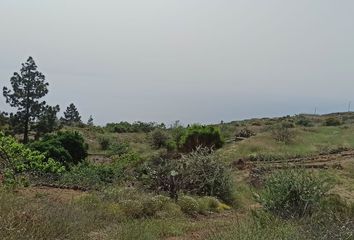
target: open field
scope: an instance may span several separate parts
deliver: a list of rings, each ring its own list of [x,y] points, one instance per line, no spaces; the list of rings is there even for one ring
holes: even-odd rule
[[[125,179],[113,184],[80,187],[80,181],[72,185],[67,182],[46,184],[38,182],[34,182],[25,187],[18,187],[13,190],[3,188],[0,192],[0,239],[7,239],[139,239],[194,240],[252,239],[354,239],[354,213],[354,206],[354,124],[348,121],[338,126],[323,126],[324,117],[318,117],[313,126],[307,127],[294,125],[290,128],[292,138],[289,143],[277,141],[273,136],[270,123],[263,124],[261,120],[244,121],[242,125],[233,123],[222,126],[225,137],[230,139],[239,129],[250,128],[256,134],[242,141],[229,141],[214,153],[219,161],[225,163],[231,171],[233,198],[228,207],[221,210],[198,210],[192,214],[185,212],[179,202],[142,189],[131,178],[137,165],[130,166],[124,171]],[[348,205],[343,216],[336,212],[329,213],[322,211],[313,217],[285,219],[272,214],[265,210],[257,197],[263,192],[265,178],[275,172],[296,167],[325,178],[333,186],[328,194],[337,196]],[[112,165],[122,158],[110,154],[100,148],[100,138],[107,137],[113,142],[127,142],[131,150],[141,156],[138,165],[152,157],[165,153],[164,149],[155,149],[150,145],[150,133],[110,133],[103,130],[88,128],[67,128],[80,132],[89,146],[88,161],[97,166]],[[283,120],[268,120],[275,125]],[[338,220],[325,221],[324,218],[334,218]],[[158,202],[159,206],[155,205],[154,200],[162,198]],[[334,209],[342,207],[339,203]],[[260,122],[255,126],[254,121]],[[199,197],[193,196],[199,201]],[[284,121],[293,120],[288,118]]]

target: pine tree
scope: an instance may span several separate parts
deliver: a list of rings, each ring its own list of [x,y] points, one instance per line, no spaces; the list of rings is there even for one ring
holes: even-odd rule
[[[36,139],[37,139],[43,134],[52,132],[59,129],[60,125],[58,120],[57,115],[60,110],[59,104],[55,106],[45,106],[42,111],[35,125],[36,133]]]
[[[40,101],[48,92],[48,84],[45,80],[45,76],[36,69],[38,68],[32,57],[29,57],[25,64],[23,63],[19,73],[15,72],[11,78],[10,81],[12,87],[12,91],[6,87],[3,88],[3,94],[6,99],[6,102],[12,107],[17,108],[16,114],[12,114],[11,118],[13,123],[16,123],[18,128],[21,128],[21,133],[23,133],[23,142],[28,144],[28,137],[31,125],[36,118],[40,115],[41,111],[45,105],[45,101]]]
[[[66,124],[70,125],[74,124],[81,123],[81,117],[76,107],[72,102],[67,108],[65,112],[64,113],[64,117],[60,119]]]
[[[93,118],[91,114],[88,120],[87,125],[92,126],[94,125],[93,120]]]

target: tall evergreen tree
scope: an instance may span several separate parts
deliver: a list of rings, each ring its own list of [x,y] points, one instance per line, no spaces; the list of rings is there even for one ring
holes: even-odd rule
[[[72,102],[67,108],[65,112],[64,113],[64,117],[60,120],[67,124],[72,125],[70,124],[81,123],[81,117],[76,107]]]
[[[38,68],[32,57],[29,57],[25,63],[23,63],[19,73],[15,72],[11,78],[10,81],[12,87],[12,91],[6,87],[3,88],[3,94],[6,99],[6,102],[12,107],[17,108],[17,113],[12,115],[12,122],[16,122],[21,129],[21,131],[23,134],[23,142],[28,144],[28,137],[30,129],[30,126],[33,122],[40,114],[42,109],[45,105],[45,101],[40,101],[48,92],[48,84],[45,80],[45,76],[36,69]]]

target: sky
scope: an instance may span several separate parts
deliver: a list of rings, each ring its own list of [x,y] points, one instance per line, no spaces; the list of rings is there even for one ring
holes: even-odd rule
[[[77,106],[85,122],[91,114],[97,124],[124,121],[132,122],[138,120],[171,123],[177,119],[184,123],[214,123],[248,118],[290,115],[300,113],[313,113],[316,107],[318,113],[347,111],[349,102],[354,100],[354,1],[349,0],[186,0],[11,0],[0,0],[0,86],[9,86],[9,80],[13,73],[19,70],[28,57],[32,56],[49,83],[49,94],[44,98],[50,105],[59,104],[63,111],[72,102]],[[4,98],[0,97],[0,110],[9,110]]]

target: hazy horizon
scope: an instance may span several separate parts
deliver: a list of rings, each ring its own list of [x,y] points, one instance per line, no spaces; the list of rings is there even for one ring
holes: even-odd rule
[[[354,101],[353,91],[354,87],[354,1],[307,0],[291,1],[279,0],[259,1],[164,0],[97,1],[83,0],[69,1],[63,0],[39,1],[2,0],[0,4],[0,54],[0,86],[10,86],[10,78],[31,55],[49,83],[49,93],[45,98],[50,105],[59,104],[62,111],[72,102],[77,106],[85,122],[91,114],[96,124],[124,121],[150,121],[170,123],[178,119],[185,123],[214,123],[256,117],[267,117],[301,113],[313,113],[316,107],[319,114],[332,112],[347,111],[349,101]],[[0,110],[9,110],[4,97],[0,97]]]

